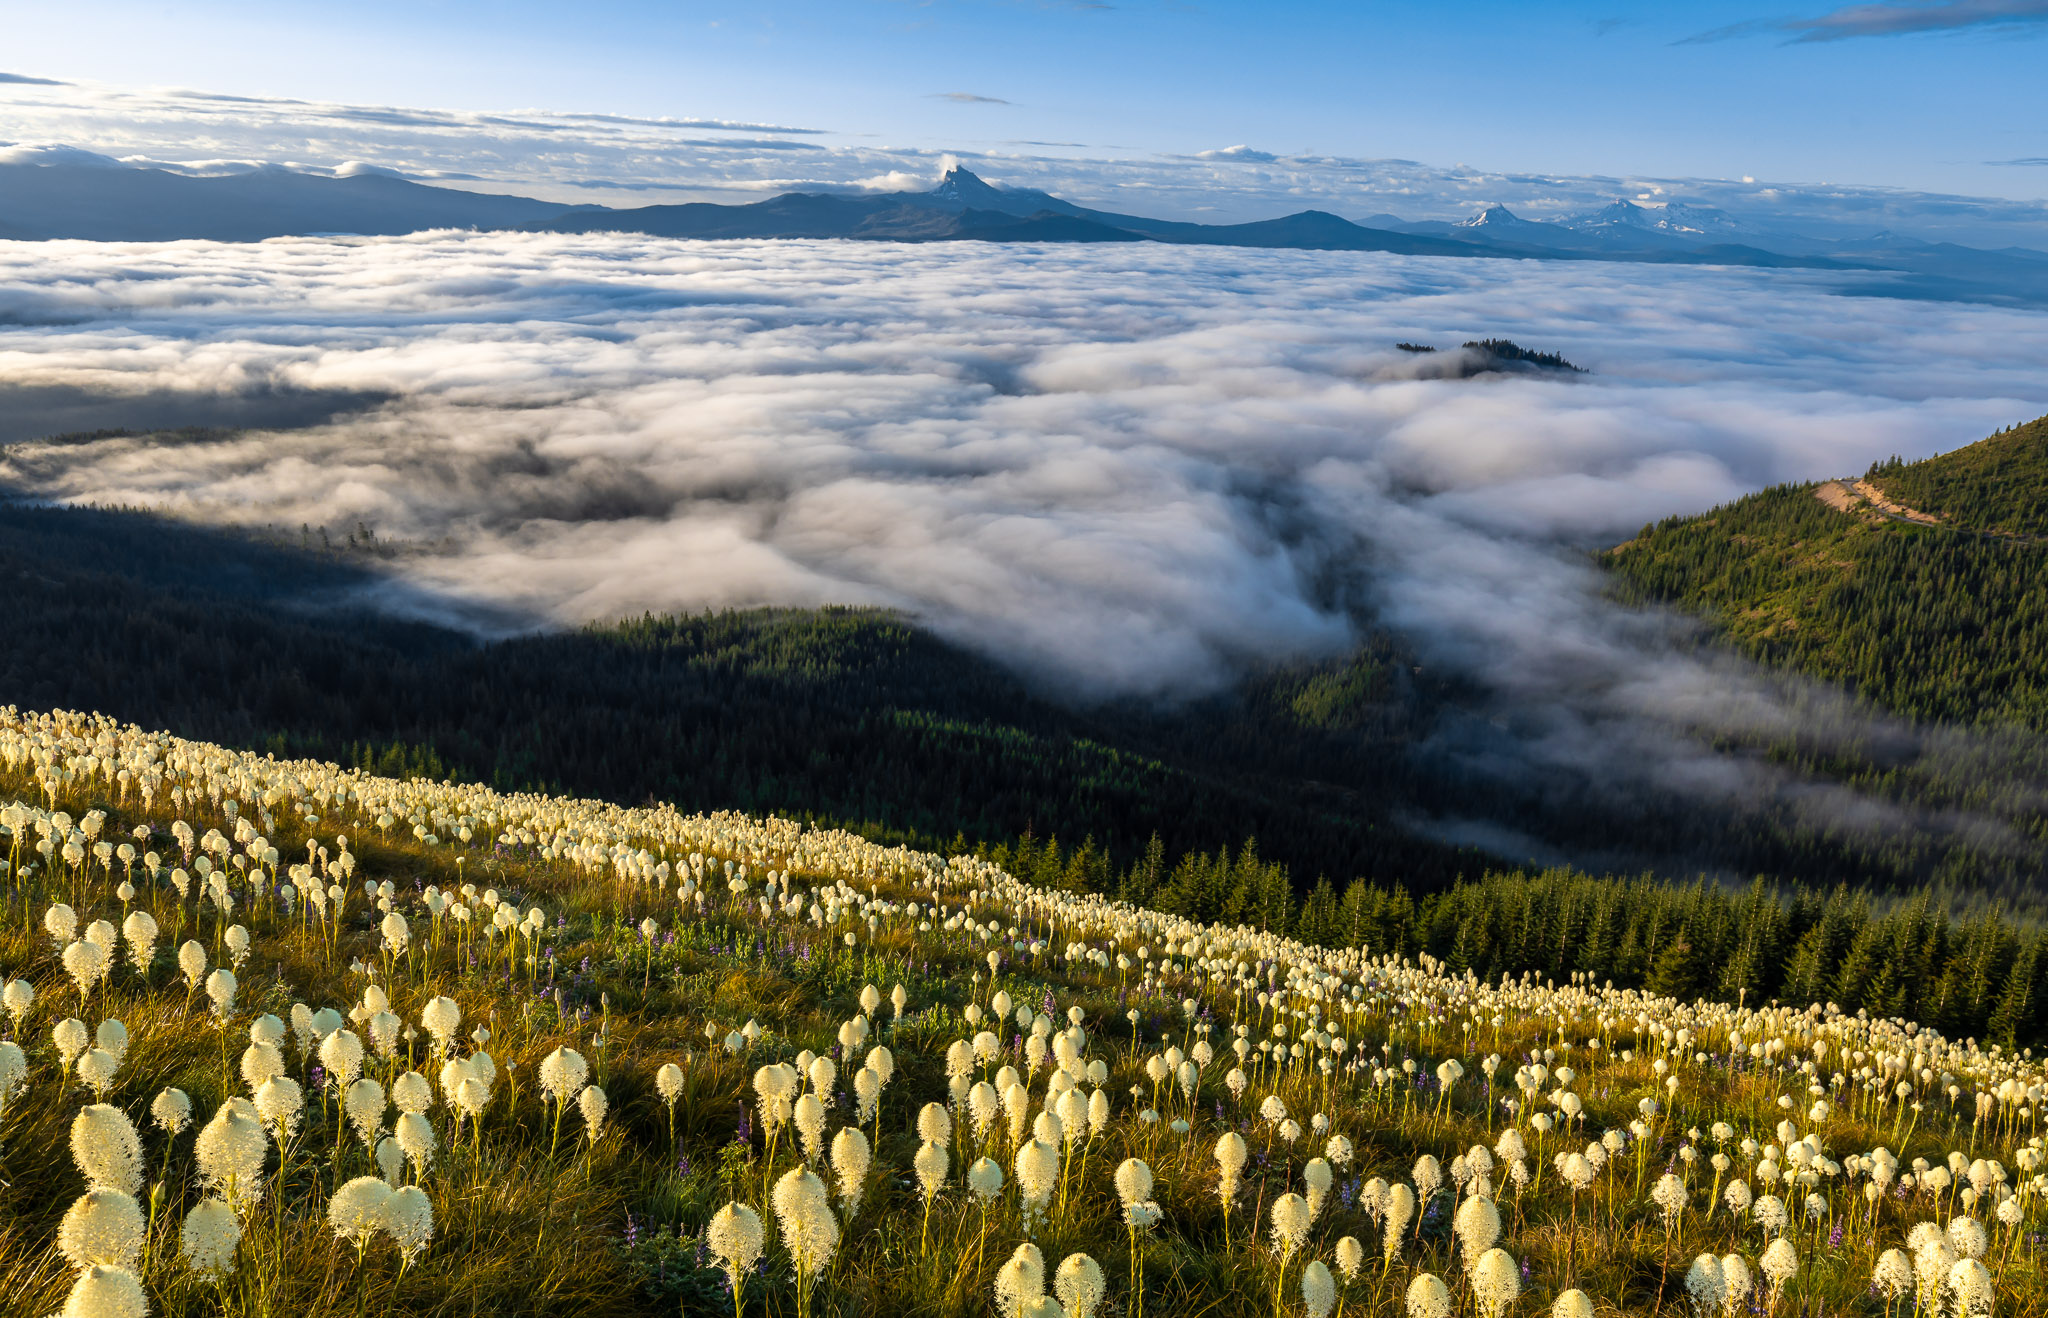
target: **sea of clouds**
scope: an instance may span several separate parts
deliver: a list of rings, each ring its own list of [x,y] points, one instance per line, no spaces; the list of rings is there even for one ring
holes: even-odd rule
[[[730,605],[860,603],[891,606],[1069,696],[1173,699],[1214,691],[1260,663],[1342,655],[1372,618],[1409,636],[1419,658],[1492,689],[1516,726],[1517,755],[1711,795],[1758,792],[1757,771],[1683,737],[1683,728],[1767,732],[1807,719],[1780,688],[1694,655],[1681,623],[1609,604],[1584,551],[1773,483],[1860,473],[1874,458],[1930,455],[2048,410],[2048,314],[1837,295],[1829,273],[1465,260],[1181,247],[679,243],[624,236],[430,234],[391,240],[284,239],[256,245],[0,244],[0,415],[18,443],[0,453],[0,481],[35,498],[148,506],[209,523],[356,528],[407,544],[385,605],[508,628]],[[1450,377],[1396,342],[1454,346],[1484,336],[1560,352],[1592,373]],[[256,427],[218,437],[27,440],[88,424],[223,422]]]

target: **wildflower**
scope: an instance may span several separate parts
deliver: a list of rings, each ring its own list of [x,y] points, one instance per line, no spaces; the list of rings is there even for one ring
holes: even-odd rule
[[[148,1312],[146,1297],[136,1276],[127,1269],[110,1265],[94,1265],[79,1276],[68,1295],[64,1306],[57,1318],[145,1318]]]
[[[407,1264],[427,1247],[432,1237],[434,1226],[431,1202],[418,1185],[407,1185],[394,1190],[385,1201],[382,1229],[389,1235]]]
[[[1406,1295],[1406,1307],[1409,1318],[1448,1318],[1451,1307],[1450,1293],[1442,1280],[1433,1274],[1421,1273],[1411,1282]]]
[[[133,1270],[143,1250],[145,1222],[136,1200],[125,1192],[96,1184],[73,1203],[59,1224],[57,1249],[74,1268],[84,1270],[100,1263]]]
[[[609,1108],[608,1097],[603,1089],[596,1085],[588,1085],[578,1093],[578,1104],[589,1141],[594,1144],[600,1138]]]
[[[1042,1252],[1034,1245],[1027,1242],[1020,1245],[999,1271],[994,1283],[996,1306],[1000,1318],[1020,1318],[1028,1312],[1026,1307],[1044,1296],[1044,1262]]]
[[[194,1154],[203,1186],[225,1197],[239,1211],[259,1200],[264,1192],[262,1172],[269,1145],[252,1103],[232,1098],[223,1104],[195,1139]]]
[[[1395,1183],[1388,1188],[1383,1209],[1384,1223],[1384,1260],[1390,1262],[1400,1258],[1404,1233],[1415,1212],[1415,1195],[1405,1183]]]
[[[370,1175],[352,1179],[338,1188],[330,1198],[327,1215],[330,1225],[337,1235],[362,1251],[374,1235],[385,1228],[387,1206],[394,1191],[384,1180]]]
[[[1319,1259],[1310,1261],[1304,1269],[1301,1281],[1301,1290],[1307,1318],[1328,1318],[1337,1301],[1337,1285],[1327,1266]]]
[[[1782,1295],[1785,1286],[1798,1271],[1797,1254],[1791,1242],[1780,1236],[1767,1247],[1761,1257],[1759,1265],[1768,1280],[1771,1290],[1770,1302],[1773,1307]]]
[[[1086,1254],[1077,1253],[1068,1256],[1061,1264],[1055,1276],[1054,1288],[1067,1318],[1090,1318],[1104,1296],[1106,1288],[1102,1269],[1094,1259]]]
[[[181,1251],[187,1265],[193,1272],[217,1281],[233,1271],[235,1266],[235,1253],[242,1235],[241,1227],[230,1206],[222,1199],[210,1196],[203,1199],[186,1215],[180,1234]]]
[[[139,1192],[143,1178],[143,1163],[140,1142],[132,1122],[122,1111],[101,1102],[83,1108],[72,1122],[70,1133],[71,1150],[77,1166],[90,1183],[110,1188],[131,1196]]]
[[[866,1137],[858,1127],[848,1126],[835,1133],[831,1146],[831,1161],[838,1187],[843,1212],[848,1221],[857,1214],[864,1192],[866,1180],[872,1161],[871,1148]]]
[[[1552,1318],[1594,1318],[1594,1307],[1589,1297],[1581,1290],[1573,1288],[1560,1293],[1554,1302],[1551,1311]]]
[[[1468,1272],[1476,1266],[1479,1257],[1494,1247],[1501,1234],[1501,1223],[1498,1210],[1490,1200],[1482,1197],[1471,1197],[1464,1200],[1453,1218],[1453,1233],[1457,1236],[1464,1261]]]
[[[1271,1208],[1271,1230],[1276,1251],[1280,1257],[1283,1268],[1304,1242],[1311,1224],[1311,1214],[1307,1201],[1299,1194],[1287,1193],[1276,1198]]]
[[[1483,1318],[1498,1318],[1519,1296],[1521,1278],[1515,1261],[1504,1250],[1493,1248],[1482,1254],[1472,1269],[1471,1280],[1473,1294]]]
[[[706,1244],[725,1272],[734,1297],[735,1315],[739,1313],[743,1280],[761,1255],[764,1238],[764,1226],[758,1214],[750,1206],[735,1201],[727,1204],[714,1216],[706,1231]]]

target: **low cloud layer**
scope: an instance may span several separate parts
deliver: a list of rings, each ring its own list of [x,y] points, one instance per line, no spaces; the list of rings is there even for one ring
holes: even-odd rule
[[[659,610],[765,603],[888,604],[1068,694],[1176,698],[1215,689],[1252,664],[1342,654],[1367,616],[1410,635],[1421,658],[1496,690],[1526,754],[1564,766],[1617,760],[1673,789],[1730,795],[1758,790],[1752,770],[1679,739],[1677,726],[1767,731],[1805,719],[1781,690],[1686,655],[1677,623],[1614,610],[1582,555],[1662,515],[1705,508],[1768,484],[1860,472],[1873,458],[1932,454],[2048,409],[2048,315],[1840,296],[1828,274],[1176,248],[897,247],[823,243],[678,244],[624,237],[426,235],[404,240],[159,245],[0,244],[0,380],[75,419],[95,397],[131,425],[141,410],[283,427],[215,437],[21,443],[3,454],[0,481],[47,498],[158,507],[211,522],[373,529],[410,546],[398,570],[433,595],[563,624]],[[1484,336],[1560,352],[1594,372],[1434,378],[1397,341],[1454,346]]]

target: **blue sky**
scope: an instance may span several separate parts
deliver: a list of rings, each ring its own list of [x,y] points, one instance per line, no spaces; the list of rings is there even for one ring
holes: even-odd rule
[[[1187,154],[1242,144],[1273,153],[1407,159],[1493,170],[1858,183],[2014,198],[2048,197],[2048,110],[2038,93],[2048,51],[2048,0],[1904,0],[1900,3],[1522,4],[1239,3],[1126,0],[1100,5],[1027,0],[774,0],[741,5],[609,0],[569,5],[518,0],[359,0],[344,6],[209,0],[72,4],[9,5],[5,68],[15,74],[374,104],[573,110],[649,116],[701,116],[828,129],[838,141],[933,150],[1011,148],[1099,157]]]

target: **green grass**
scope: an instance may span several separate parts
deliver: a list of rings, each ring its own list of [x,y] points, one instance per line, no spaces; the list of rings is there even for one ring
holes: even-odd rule
[[[176,977],[178,940],[200,938],[217,964],[220,918],[143,874],[126,906],[154,909],[165,933],[146,969],[127,964],[82,1001],[41,921],[52,900],[118,922],[122,868],[14,851],[0,921],[0,971],[36,984],[36,1004],[18,1029],[31,1071],[0,1121],[0,1312],[42,1315],[59,1307],[70,1278],[51,1247],[59,1219],[84,1187],[66,1147],[72,1117],[91,1096],[59,1070],[49,1030],[62,1015],[121,1018],[133,1039],[107,1100],[139,1118],[166,1083],[188,1091],[200,1124],[240,1085],[232,1060],[254,1015],[356,1003],[374,978],[407,1022],[440,993],[489,1030],[501,1078],[483,1118],[458,1130],[444,1105],[430,1108],[441,1148],[420,1181],[437,1214],[433,1243],[409,1268],[381,1238],[359,1259],[323,1223],[327,1196],[375,1164],[319,1093],[247,1222],[237,1273],[217,1290],[179,1264],[174,1228],[198,1196],[191,1130],[170,1141],[142,1122],[157,1205],[143,1277],[154,1312],[169,1314],[723,1314],[732,1299],[698,1244],[709,1216],[732,1197],[754,1202],[801,1158],[786,1128],[770,1154],[749,1082],[757,1066],[830,1047],[866,985],[907,990],[906,1016],[878,1011],[871,1040],[893,1050],[864,1198],[806,1308],[816,1315],[988,1315],[996,1271],[1026,1235],[1010,1185],[984,1215],[959,1184],[970,1155],[1013,1164],[1004,1124],[982,1137],[956,1115],[950,1177],[926,1216],[911,1169],[919,1107],[946,1098],[945,1052],[997,989],[1061,1022],[1078,1007],[1113,1115],[1072,1147],[1051,1219],[1033,1234],[1051,1273],[1068,1253],[1087,1252],[1109,1278],[1108,1316],[1136,1313],[1130,1279],[1142,1261],[1146,1313],[1249,1316],[1301,1310],[1300,1269],[1355,1235],[1373,1261],[1345,1291],[1346,1313],[1395,1313],[1414,1275],[1440,1273],[1470,1314],[1447,1193],[1428,1201],[1388,1266],[1359,1182],[1407,1179],[1424,1152],[1443,1163],[1519,1124],[1538,1174],[1524,1187],[1500,1167],[1494,1183],[1507,1249],[1529,1274],[1513,1313],[1537,1314],[1574,1283],[1611,1313],[1681,1309],[1685,1267],[1699,1250],[1759,1256],[1761,1228],[1709,1207],[1715,1150],[1762,1190],[1743,1137],[1782,1144],[1772,1128],[1788,1114],[1804,1129],[1809,1059],[1838,1109],[1817,1126],[1834,1161],[1886,1144],[1903,1158],[1998,1157],[2016,1178],[2039,1119],[2010,1105],[1979,1121],[1973,1093],[2006,1076],[2041,1083],[2040,1066],[1824,1009],[1755,1012],[1526,979],[1498,984],[1022,888],[993,870],[786,828],[336,775],[227,755],[152,742],[169,763],[152,808],[81,757],[134,765],[137,741],[79,723],[0,719],[1,796],[106,816],[108,841],[145,827],[148,845],[173,856],[172,819],[234,835],[221,801],[238,799],[288,865],[307,853],[300,812],[323,815],[314,837],[335,853],[345,832],[357,861],[348,913],[330,928],[238,881],[234,916],[254,937],[225,1020]],[[1883,1312],[1867,1283],[1877,1250],[1899,1246],[1911,1223],[1961,1212],[1956,1196],[1879,1196],[1830,1178],[1828,1214],[1794,1233],[1803,1266],[1776,1311]],[[1305,1243],[1284,1273],[1270,1242],[1270,1207],[1325,1149],[1313,1133],[1292,1142],[1256,1113],[1270,1096],[1303,1122],[1321,1113],[1356,1149]],[[548,917],[540,939],[485,943],[422,908],[426,885],[488,887]],[[1586,1128],[1541,1136],[1529,1122],[1555,1077],[1519,1115],[1502,1108],[1518,1065],[1546,1049],[1576,1070]],[[611,1110],[594,1144],[570,1107],[558,1149],[535,1069],[559,1045],[583,1052]],[[2034,1241],[2043,1200],[2029,1192],[2016,1227],[1991,1229],[2001,1313],[2033,1312],[2048,1298]],[[1551,1158],[1632,1121],[1651,1096],[1663,1105],[1575,1203]],[[1133,1255],[1110,1176],[1131,1155],[1151,1164],[1164,1219]],[[766,1262],[739,1297],[751,1316],[800,1312],[786,1256],[771,1236]],[[673,864],[707,854],[705,907],[630,874],[640,851]],[[1869,1065],[1914,1054],[1958,1079],[1956,1102],[1929,1079],[1910,1108]],[[414,935],[402,955],[381,949],[361,882],[390,880]],[[1161,1050],[1205,1038],[1219,1052],[1188,1095],[1146,1071]],[[1242,1131],[1254,1154],[1226,1220],[1211,1149],[1224,1130]],[[1236,1025],[1254,1041],[1306,1042],[1301,1061],[1249,1055],[1242,1094],[1225,1081]],[[1648,1191],[1667,1164],[1689,1181],[1690,1210],[1669,1235]],[[789,869],[805,900],[793,918],[754,907],[767,871]],[[30,777],[33,738],[50,732],[71,776],[48,793]],[[423,1036],[368,1064],[380,1080],[428,1062]],[[671,1124],[652,1077],[671,1061],[687,1075]],[[522,827],[595,849],[583,854],[502,838]],[[858,1049],[825,1095],[836,1128]],[[837,895],[847,914],[813,924],[808,905]],[[406,820],[442,839],[475,824],[474,841],[414,841]],[[724,891],[725,859],[751,881],[744,897]],[[751,1020],[761,1036],[729,1052],[723,1039]],[[289,1044],[287,1070],[310,1083],[310,1059]],[[1434,1075],[1451,1058],[1466,1072],[1446,1093]],[[1731,1058],[1730,1031],[1771,1052]],[[651,917],[662,933],[651,951],[636,926]],[[342,786],[361,802],[302,796]],[[1071,942],[1106,961],[1062,957]]]

